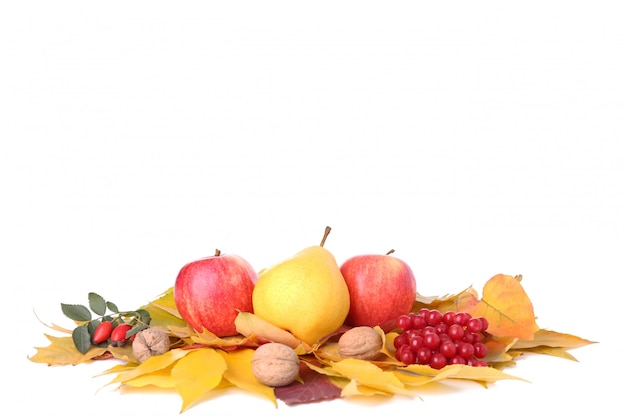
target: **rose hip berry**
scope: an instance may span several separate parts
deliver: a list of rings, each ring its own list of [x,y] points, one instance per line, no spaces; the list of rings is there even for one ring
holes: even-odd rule
[[[131,325],[126,323],[122,323],[113,329],[110,339],[113,346],[122,346],[128,342],[128,338],[126,336],[127,332],[132,329]]]
[[[473,366],[488,366],[483,359],[487,354],[487,347],[483,342],[488,325],[487,320],[483,317],[473,318],[469,313],[449,311],[443,313],[435,309],[423,308],[416,312],[400,316],[397,320],[397,325],[401,332],[394,340],[393,344],[396,349],[396,358],[406,365],[413,364],[427,365],[435,369],[440,369],[447,365],[458,364]]]
[[[113,323],[109,321],[104,321],[99,325],[94,332],[92,339],[93,344],[99,344],[104,342],[108,340],[113,330]]]

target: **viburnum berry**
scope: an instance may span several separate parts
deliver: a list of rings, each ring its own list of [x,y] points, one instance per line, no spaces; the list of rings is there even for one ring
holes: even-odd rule
[[[440,352],[447,358],[451,358],[456,355],[457,351],[457,348],[453,341],[447,341],[440,344]]]
[[[457,347],[457,351],[460,356],[465,358],[467,359],[471,358],[474,354],[474,347],[471,343],[463,342]]]
[[[405,364],[408,365],[415,363],[416,357],[416,353],[409,349],[404,349],[400,354],[400,358],[399,360]]]
[[[452,325],[454,322],[454,318],[456,314],[454,311],[448,311],[443,314],[442,319],[443,323],[444,323],[448,326]]]
[[[408,331],[411,327],[411,318],[407,315],[401,315],[397,320],[397,324],[399,328],[403,331]]]
[[[441,353],[438,352],[433,354],[432,353],[431,358],[429,364],[432,368],[436,369],[440,369],[447,365],[448,359]]]
[[[417,363],[422,364],[429,364],[432,354],[432,350],[424,346],[420,348],[419,348],[415,354],[417,361]]]
[[[467,330],[472,333],[478,333],[483,331],[483,323],[481,319],[479,318],[472,318],[468,321],[467,326]]]
[[[396,349],[396,358],[406,365],[413,364],[427,365],[435,369],[440,369],[449,364],[458,364],[474,366],[488,366],[483,359],[487,354],[488,349],[484,343],[485,333],[488,327],[488,321],[483,317],[473,318],[469,313],[449,311],[443,313],[435,309],[422,308],[418,312],[414,312],[398,317],[397,324],[401,332],[394,340],[393,344]]]
[[[424,337],[420,336],[414,336],[409,339],[409,340],[408,344],[411,349],[411,350],[416,351],[423,346],[424,342]]]
[[[411,328],[414,329],[423,329],[427,324],[426,318],[424,316],[415,314],[411,316]]]
[[[456,312],[454,319],[454,323],[458,324],[462,326],[465,326],[471,318],[471,314],[464,312],[458,312],[457,314]]]
[[[452,340],[460,340],[464,337],[465,333],[465,331],[461,325],[455,323],[448,327],[448,334]]]
[[[424,336],[423,341],[423,345],[428,348],[432,350],[435,350],[439,348],[440,342],[440,338],[438,334],[436,333],[429,333]]]
[[[461,364],[463,365],[467,364],[467,360],[459,355],[456,355],[451,358],[450,359],[449,363],[452,364]]]
[[[437,310],[431,310],[427,313],[429,314],[426,316],[426,321],[429,326],[433,326],[434,327],[441,322],[442,318],[442,313]]]
[[[110,321],[105,321],[100,323],[94,332],[92,340],[93,344],[99,344],[104,342],[108,340],[113,330],[113,323]]]
[[[488,351],[487,347],[482,343],[475,343],[474,346],[474,356],[477,358],[481,359],[485,357]]]
[[[408,344],[409,341],[407,336],[406,333],[403,333],[399,335],[394,339],[394,346],[398,351],[401,347],[402,346]]]

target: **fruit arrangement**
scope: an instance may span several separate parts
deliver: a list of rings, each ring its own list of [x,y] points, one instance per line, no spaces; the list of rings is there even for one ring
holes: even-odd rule
[[[535,320],[534,307],[521,285],[521,276],[496,275],[486,282],[480,295],[472,286],[456,294],[439,297],[424,297],[417,290],[414,274],[407,263],[387,253],[353,256],[340,265],[324,245],[330,231],[327,227],[320,244],[305,248],[294,255],[257,272],[244,258],[216,250],[214,255],[190,262],[182,267],[172,286],[156,299],[136,310],[120,312],[116,305],[95,293],[89,293],[89,306],[62,303],[62,312],[77,325],[72,330],[50,324],[51,329],[70,335],[62,337],[47,335],[51,345],[38,348],[30,361],[52,365],[71,365],[112,358],[122,362],[104,374],[117,374],[110,383],[138,389],[148,386],[176,389],[182,400],[181,412],[198,402],[208,391],[229,386],[263,395],[278,406],[278,399],[289,405],[360,395],[419,395],[420,386],[448,379],[470,379],[486,384],[503,379],[522,379],[502,371],[524,353],[541,353],[574,359],[568,351],[594,342],[575,336],[539,328]]]

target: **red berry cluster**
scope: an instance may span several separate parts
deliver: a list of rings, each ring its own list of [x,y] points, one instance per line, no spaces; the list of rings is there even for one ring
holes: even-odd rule
[[[397,320],[398,327],[402,332],[394,340],[394,345],[396,349],[396,358],[405,364],[419,364],[428,365],[435,369],[440,369],[449,364],[465,364],[473,366],[488,366],[483,359],[487,353],[487,348],[483,342],[488,325],[487,320],[483,317],[473,318],[469,313],[448,311],[444,313],[438,311],[425,308],[417,312],[400,316]]]

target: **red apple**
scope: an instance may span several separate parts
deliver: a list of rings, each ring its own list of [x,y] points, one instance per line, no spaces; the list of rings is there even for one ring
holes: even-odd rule
[[[350,310],[346,320],[347,324],[354,326],[374,326],[378,325],[387,332],[395,327],[395,320],[401,315],[411,313],[416,297],[416,283],[413,272],[406,262],[390,255],[392,249],[387,255],[371,254],[354,256],[345,261],[340,268],[349,290],[350,296]]]
[[[252,312],[252,293],[258,277],[256,272],[249,263],[239,256],[232,254],[222,254],[217,249],[215,255],[200,259],[189,263],[182,267],[176,279],[174,287],[174,297],[176,306],[181,316],[190,327],[200,332],[205,328],[219,337],[237,335],[234,322],[239,311]]]

